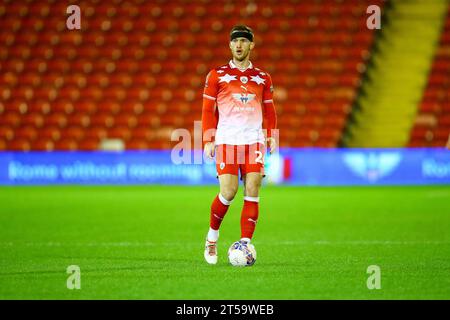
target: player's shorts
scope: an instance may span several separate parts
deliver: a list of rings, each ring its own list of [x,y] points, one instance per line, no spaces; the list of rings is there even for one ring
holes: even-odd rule
[[[241,178],[251,172],[256,172],[261,173],[264,177],[264,164],[265,148],[263,144],[259,143],[255,143],[250,145],[230,145],[222,144],[216,146],[216,167],[218,176],[225,174],[230,174],[239,176],[239,171],[241,174]]]

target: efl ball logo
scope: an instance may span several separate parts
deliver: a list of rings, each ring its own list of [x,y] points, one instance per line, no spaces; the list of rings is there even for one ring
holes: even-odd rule
[[[246,242],[240,241],[235,241],[230,247],[228,251],[228,257],[229,261],[232,266],[241,267],[251,266],[255,263],[257,254],[255,248],[252,244]]]

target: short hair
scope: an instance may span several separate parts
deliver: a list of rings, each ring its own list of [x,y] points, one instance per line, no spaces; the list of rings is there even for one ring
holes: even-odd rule
[[[236,25],[231,29],[230,34],[230,39],[236,38],[238,34],[238,36],[242,36],[248,39],[253,42],[253,36],[254,38],[253,30],[249,27],[245,25]]]

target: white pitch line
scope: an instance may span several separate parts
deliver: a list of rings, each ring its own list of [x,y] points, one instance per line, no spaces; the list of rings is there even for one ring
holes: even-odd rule
[[[159,246],[170,247],[203,246],[202,241],[196,242],[184,242],[180,241],[180,242],[102,242],[88,242],[84,243],[80,242],[76,243],[72,242],[0,242],[0,247],[26,246],[27,247],[152,247]],[[445,245],[450,244],[450,241],[408,241],[386,240],[359,240],[337,241],[324,240],[310,241],[255,241],[255,244],[262,245],[283,245],[287,246],[302,245],[328,245],[332,246],[347,245]]]
[[[450,244],[450,241],[410,241],[376,240],[358,240],[340,241],[336,241],[321,240],[317,241],[286,241],[276,242],[276,244],[287,245],[331,245],[435,245]]]

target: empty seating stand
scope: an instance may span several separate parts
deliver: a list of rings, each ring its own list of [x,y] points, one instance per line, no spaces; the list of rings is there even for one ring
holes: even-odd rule
[[[81,11],[81,30],[67,30],[66,25],[66,2],[58,1],[9,1],[0,3],[0,135],[0,150],[96,150],[102,138],[122,138],[127,149],[170,148],[174,143],[169,140],[174,128],[186,128],[192,132],[195,120],[200,121],[204,78],[210,69],[228,62],[230,55],[227,45],[229,31],[234,24],[243,23],[255,29],[256,45],[251,61],[271,73],[274,84],[281,146],[292,147],[318,146],[334,148],[339,140],[368,59],[375,31],[366,28],[367,7],[372,4],[382,5],[383,0],[346,0],[225,2],[212,0],[199,2],[177,1],[78,1]]]

